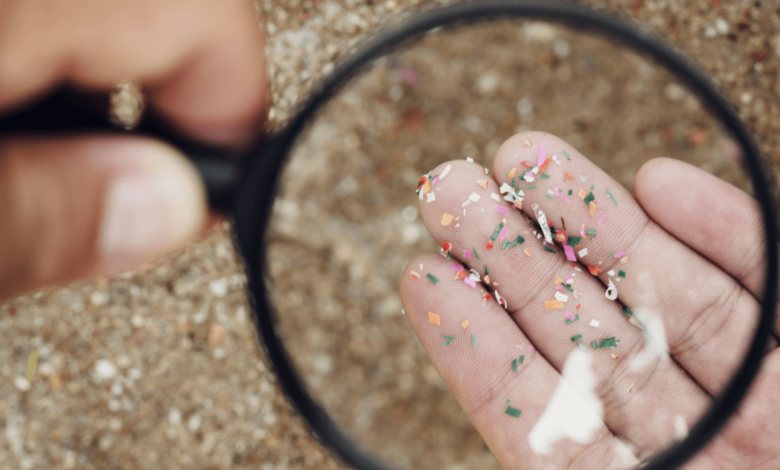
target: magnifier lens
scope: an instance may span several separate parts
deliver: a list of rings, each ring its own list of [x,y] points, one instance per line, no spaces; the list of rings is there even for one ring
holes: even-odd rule
[[[309,392],[354,440],[392,465],[409,468],[488,469],[500,467],[467,415],[465,408],[495,451],[532,464],[565,464],[609,429],[606,451],[592,457],[595,467],[625,457],[626,467],[663,451],[693,427],[742,361],[759,316],[758,302],[737,300],[743,287],[706,258],[717,256],[718,233],[701,233],[729,226],[725,221],[708,222],[701,203],[724,197],[713,178],[711,195],[684,190],[683,167],[668,165],[643,184],[665,190],[640,196],[660,201],[651,208],[632,199],[638,170],[651,159],[665,157],[691,164],[749,193],[751,184],[741,167],[741,150],[697,98],[662,67],[631,50],[596,35],[542,22],[504,20],[435,30],[383,56],[347,83],[319,112],[296,143],[283,172],[266,241],[271,294],[283,339]],[[539,211],[565,239],[546,244]],[[454,244],[447,259],[433,254],[408,267],[418,255],[442,252],[442,241]],[[530,134],[502,147],[515,134],[533,130],[553,135]],[[403,306],[399,295],[402,279],[409,284]],[[610,282],[618,297],[609,301]],[[508,314],[496,300],[507,299]],[[511,181],[512,193],[499,189]],[[562,385],[561,370],[572,387]],[[493,166],[497,153],[504,164]],[[515,206],[511,194],[524,200]]]

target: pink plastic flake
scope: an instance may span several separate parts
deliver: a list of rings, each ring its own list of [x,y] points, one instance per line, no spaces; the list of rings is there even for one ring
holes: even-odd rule
[[[566,255],[567,260],[572,261],[577,261],[576,257],[574,253],[574,248],[569,245],[564,245],[564,251]]]
[[[464,284],[465,284],[474,289],[476,288],[476,282],[467,277],[463,279]]]
[[[496,205],[495,208],[496,211],[504,214],[508,214],[509,212],[508,208],[502,206]]]
[[[464,249],[463,252],[465,258],[467,259],[471,259],[472,255],[471,251],[469,250]]]
[[[568,311],[565,312],[565,317],[570,320],[573,321],[575,321],[575,315]]]
[[[539,167],[542,166],[545,160],[546,156],[546,151],[544,146],[543,143],[540,143],[539,151],[537,161],[537,165],[535,166]]]
[[[451,269],[454,271],[460,271],[464,269],[463,266],[457,263],[453,263],[455,264],[452,264]]]

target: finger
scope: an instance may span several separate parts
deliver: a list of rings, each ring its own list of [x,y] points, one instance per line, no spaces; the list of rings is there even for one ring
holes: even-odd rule
[[[646,163],[638,172],[634,185],[637,200],[648,215],[668,232],[707,258],[734,277],[755,296],[760,296],[764,286],[765,260],[763,221],[758,203],[743,191],[708,173],[684,162],[666,158],[658,158]]]
[[[655,338],[666,340],[671,353],[689,374],[711,394],[719,391],[740,363],[754,330],[758,314],[758,303],[732,277],[670,235],[649,218],[629,193],[600,169],[563,141],[551,135],[536,132],[515,135],[501,147],[494,163],[494,171],[499,182],[508,181],[507,172],[524,161],[537,161],[540,143],[544,144],[548,155],[562,155],[545,170],[549,178],[536,180],[537,188],[525,191],[525,205],[538,204],[554,222],[565,220],[568,236],[587,236],[587,230],[595,230],[596,236],[583,239],[576,249],[583,263],[600,269],[598,277],[605,286],[611,281],[616,285],[620,302],[631,308]],[[596,206],[593,215],[586,201],[577,195],[593,194]],[[561,190],[569,202],[562,197],[549,194]]]
[[[42,9],[22,1],[6,3],[0,30],[0,108],[7,108],[27,100],[59,82],[68,82],[89,88],[108,89],[125,80],[136,80],[146,87],[151,99],[151,106],[170,118],[185,132],[212,143],[229,144],[244,141],[257,132],[265,116],[268,83],[265,69],[263,37],[252,4],[247,1],[214,2],[209,0],[160,2],[149,0],[120,3],[109,3],[96,0],[80,0],[74,2],[56,1]]]
[[[654,357],[637,367],[645,344],[641,332],[628,322],[615,303],[605,299],[603,286],[585,271],[572,265],[555,246],[544,248],[541,232],[532,227],[510,204],[497,196],[500,188],[477,164],[454,160],[434,170],[431,175],[443,174],[446,167],[451,168],[445,178],[430,186],[432,198],[426,193],[420,212],[428,230],[437,242],[452,243],[451,255],[481,275],[487,271],[490,285],[496,298],[504,298],[513,319],[554,368],[561,371],[573,350],[580,348],[590,351],[599,394],[606,407],[605,421],[615,434],[629,442],[642,458],[667,447],[674,440],[673,423],[680,420],[690,426],[710,404],[707,395],[666,356]],[[512,248],[504,243],[519,235],[525,239]]]
[[[401,296],[406,315],[436,368],[492,451],[503,468],[588,468],[588,461],[597,461],[605,468],[627,468],[637,461],[619,441],[611,434],[589,402],[570,386],[556,392],[562,377],[537,351],[527,351],[530,342],[496,302],[484,302],[480,291],[468,287],[454,277],[453,264],[435,253],[417,257],[405,271],[401,284]],[[563,394],[571,407],[581,412],[581,416],[569,416],[560,423],[578,440],[552,442],[544,436],[532,433],[548,407],[555,407],[550,398],[556,393]],[[434,285],[427,275],[439,280]]]
[[[0,143],[0,250],[0,297],[46,285],[124,269],[164,253],[181,244],[200,230],[206,218],[205,195],[195,171],[185,159],[170,148],[151,140],[126,137],[70,138],[24,140],[16,139]]]

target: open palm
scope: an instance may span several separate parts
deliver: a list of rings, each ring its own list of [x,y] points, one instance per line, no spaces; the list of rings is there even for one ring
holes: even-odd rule
[[[438,371],[504,468],[627,468],[664,449],[694,425],[738,367],[749,344],[759,313],[763,277],[763,232],[757,203],[746,194],[697,168],[669,159],[652,160],[641,169],[635,181],[635,198],[585,157],[557,137],[537,132],[512,136],[499,150],[490,172],[473,162],[453,161],[439,166],[420,182],[421,212],[427,229],[443,249],[417,258],[405,270],[400,291],[405,313]],[[780,469],[780,353],[773,339],[754,388],[726,429],[685,468],[695,469]]]

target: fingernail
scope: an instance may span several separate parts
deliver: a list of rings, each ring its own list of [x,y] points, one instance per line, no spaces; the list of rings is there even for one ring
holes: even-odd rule
[[[118,269],[164,253],[181,244],[198,231],[203,223],[204,213],[202,192],[194,176],[175,166],[168,166],[155,172],[118,175],[110,184],[106,194],[104,214],[99,236],[99,249],[109,267]]]

